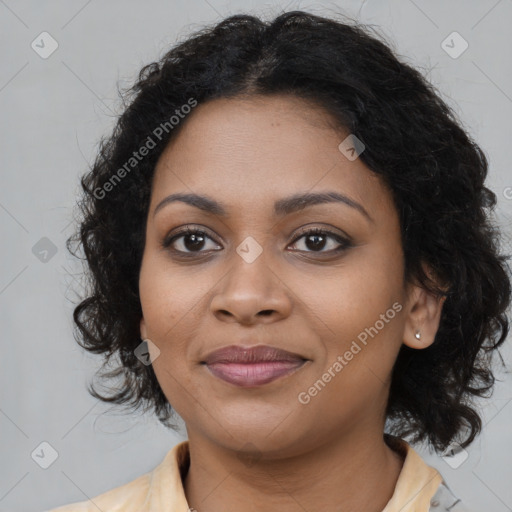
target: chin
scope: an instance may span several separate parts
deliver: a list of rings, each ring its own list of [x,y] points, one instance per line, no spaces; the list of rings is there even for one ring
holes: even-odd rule
[[[268,412],[268,406],[266,410],[258,411],[258,408],[232,410],[230,415],[222,411],[221,420],[215,423],[213,431],[209,432],[208,436],[214,443],[231,450],[245,453],[249,456],[253,453],[265,458],[272,459],[292,456],[301,452],[306,448],[307,442],[311,437],[307,431],[311,432],[303,422],[298,422],[296,417],[288,410],[276,409],[273,414]]]

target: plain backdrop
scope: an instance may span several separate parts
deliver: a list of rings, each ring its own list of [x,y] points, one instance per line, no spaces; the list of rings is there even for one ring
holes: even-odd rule
[[[207,0],[165,0],[126,1],[70,0],[26,1],[0,0],[0,156],[1,160],[0,227],[2,254],[0,269],[0,308],[2,345],[0,380],[0,511],[40,511],[74,501],[84,500],[131,480],[155,467],[171,447],[183,439],[184,433],[169,432],[150,416],[125,415],[100,403],[88,395],[86,387],[101,361],[84,353],[73,339],[72,307],[81,289],[78,263],[66,252],[65,241],[72,231],[72,214],[79,189],[78,180],[93,160],[99,138],[110,131],[120,108],[116,87],[130,85],[141,66],[159,58],[167,48],[193,31],[237,12],[252,13],[271,19],[283,10],[301,9],[327,16],[341,12],[378,27],[385,38],[407,62],[419,67],[456,111],[490,160],[489,185],[499,197],[495,220],[504,228],[506,252],[511,252],[512,180],[510,151],[512,139],[512,0],[435,1],[417,0],[313,2],[282,2]],[[510,373],[498,368],[496,389],[492,399],[482,404],[484,431],[456,464],[417,445],[418,451],[443,474],[453,491],[476,510],[503,512],[512,510],[512,381]],[[43,452],[55,461],[45,470],[36,455]],[[508,362],[511,354],[509,345],[501,351]]]

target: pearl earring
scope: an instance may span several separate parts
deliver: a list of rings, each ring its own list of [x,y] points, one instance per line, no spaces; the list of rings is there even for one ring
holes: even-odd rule
[[[417,331],[415,334],[415,338],[418,340],[422,339],[421,338],[421,334],[420,331]]]

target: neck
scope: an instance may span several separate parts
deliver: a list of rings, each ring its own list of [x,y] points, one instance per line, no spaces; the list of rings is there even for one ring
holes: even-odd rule
[[[386,444],[381,431],[369,436],[367,432],[362,431],[318,444],[312,449],[284,458],[272,459],[260,454],[251,458],[219,445],[189,431],[190,466],[184,482],[185,494],[190,507],[198,512],[219,512],[263,510],[285,512],[295,512],[299,510],[321,510],[325,512],[361,510],[368,512],[381,512],[391,498],[404,460]]]

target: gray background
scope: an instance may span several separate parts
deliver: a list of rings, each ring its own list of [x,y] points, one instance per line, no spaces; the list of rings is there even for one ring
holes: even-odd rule
[[[184,437],[165,430],[155,419],[145,416],[125,416],[88,396],[85,386],[100,362],[84,353],[72,338],[72,307],[80,288],[79,265],[65,250],[65,239],[71,232],[72,213],[79,188],[78,178],[93,160],[100,135],[108,133],[120,109],[116,87],[128,85],[143,64],[157,59],[169,45],[203,25],[241,11],[272,17],[282,10],[301,9],[328,16],[339,11],[378,26],[389,42],[410,63],[421,68],[456,112],[490,159],[489,186],[498,194],[497,222],[504,226],[507,252],[511,251],[512,177],[510,166],[512,103],[512,0],[458,1],[397,0],[393,1],[283,2],[204,0],[145,1],[93,0],[30,2],[0,1],[0,72],[1,146],[0,231],[1,241],[0,294],[2,349],[0,380],[0,511],[39,511],[69,502],[83,500],[131,480],[156,466],[168,450]],[[459,466],[416,446],[428,462],[440,470],[456,494],[475,509],[499,512],[512,510],[512,381],[510,373],[500,370],[494,397],[482,405],[484,432],[468,450],[468,458]],[[47,469],[40,468],[30,455],[45,440],[58,452],[58,459]],[[470,44],[467,50],[455,59],[447,54],[440,44],[455,30]],[[44,30],[50,33],[60,46],[45,60],[30,45]],[[511,349],[507,345],[502,354],[510,362]]]

